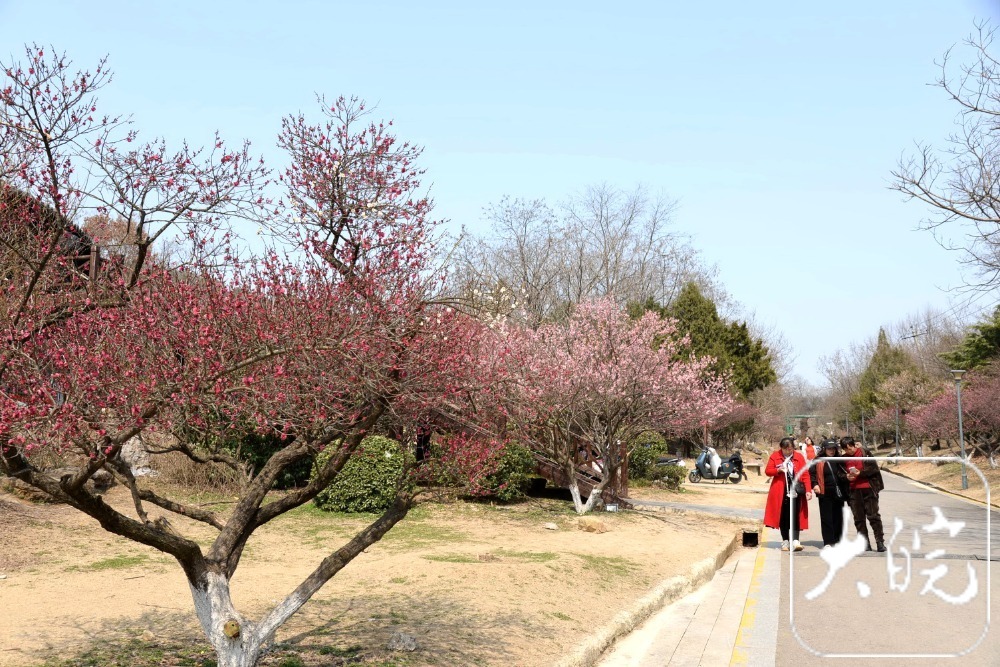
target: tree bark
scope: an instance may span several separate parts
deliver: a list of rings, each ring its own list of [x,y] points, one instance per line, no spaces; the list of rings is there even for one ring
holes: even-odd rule
[[[201,573],[195,582],[189,582],[197,616],[204,632],[218,657],[218,667],[255,667],[260,659],[264,640],[255,624],[241,615],[235,608],[230,597],[230,582],[222,573],[210,570]]]
[[[569,488],[574,504],[574,508],[577,513],[581,515],[585,514],[593,510],[596,500],[601,494],[606,487],[611,478],[607,466],[602,471],[602,478],[600,482],[593,487],[586,501],[583,501],[577,478],[577,472],[574,465],[571,462],[567,464],[567,470],[569,478]]]

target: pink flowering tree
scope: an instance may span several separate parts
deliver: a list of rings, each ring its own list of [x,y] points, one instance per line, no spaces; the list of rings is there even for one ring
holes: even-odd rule
[[[711,359],[684,361],[680,357],[675,323],[649,312],[635,321],[610,298],[580,303],[565,323],[543,325],[534,330],[523,327],[512,332],[512,361],[518,365],[521,373],[512,421],[527,442],[566,469],[576,512],[588,513],[620,469],[626,452],[638,444],[639,434],[651,430],[676,435],[711,422],[728,411],[732,403],[724,381],[706,374]],[[586,499],[582,497],[576,478],[576,453],[581,446],[599,454],[598,481]]]
[[[461,413],[472,398],[488,394],[493,375],[481,372],[480,354],[496,347],[480,323],[436,303],[431,202],[419,194],[418,148],[398,143],[386,126],[366,121],[362,104],[344,98],[322,108],[323,122],[313,125],[299,115],[286,120],[280,139],[291,160],[281,177],[288,209],[262,196],[269,172],[243,148],[231,152],[217,139],[210,150],[167,150],[161,141],[140,146],[135,132],[120,120],[97,116],[95,92],[111,78],[102,62],[95,73],[72,72],[66,59],[31,47],[23,64],[7,65],[0,89],[0,406],[0,470],[89,515],[110,532],[166,552],[178,562],[188,579],[197,616],[223,667],[257,665],[279,627],[339,571],[404,517],[413,501],[413,486],[401,483],[393,507],[326,557],[298,587],[259,618],[248,618],[231,602],[230,581],[255,530],[308,501],[333,481],[364,438],[385,418],[411,422],[442,403]],[[153,455],[178,451],[197,464],[224,464],[243,477],[239,497],[229,511],[215,512],[163,496],[137,479],[121,455],[124,444],[139,433],[165,433]],[[264,222],[298,246],[289,257],[272,250],[262,257],[240,260],[228,229],[244,217]],[[233,427],[278,435],[282,445],[255,474],[225,449],[211,446]],[[74,222],[89,214],[104,215],[126,228],[117,240],[130,239],[130,251],[100,255],[101,240],[84,233]],[[272,487],[284,469],[330,447],[337,448],[306,486],[277,496]],[[90,483],[99,472],[112,475],[130,492],[131,508],[123,511],[106,503]],[[211,543],[204,546],[175,526],[177,515],[203,523],[218,531]],[[148,250],[171,235],[186,242],[170,263]],[[61,457],[59,474],[42,466],[39,451]]]
[[[965,378],[962,391],[963,426],[966,445],[986,457],[991,468],[997,468],[996,452],[1000,444],[1000,367],[996,363],[969,372]],[[952,383],[948,383],[938,395],[925,405],[914,410],[906,416],[908,429],[922,439],[943,439],[954,442],[958,441],[957,397]]]
[[[747,401],[734,400],[726,411],[711,421],[709,428],[713,441],[722,444],[732,444],[737,441],[749,439],[758,427],[757,422],[763,414],[761,410]]]

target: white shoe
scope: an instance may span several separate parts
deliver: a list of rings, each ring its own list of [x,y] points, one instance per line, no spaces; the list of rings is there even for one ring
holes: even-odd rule
[[[783,551],[789,551],[789,543],[787,540],[783,541],[782,540],[781,549]]]
[[[793,550],[796,552],[802,551],[803,550],[803,546],[801,544],[798,540],[794,540],[792,543]]]

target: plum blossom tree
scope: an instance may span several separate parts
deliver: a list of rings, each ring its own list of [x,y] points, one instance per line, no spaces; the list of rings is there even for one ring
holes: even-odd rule
[[[411,485],[401,484],[393,506],[341,547],[331,552],[304,581],[258,620],[245,617],[231,602],[230,581],[255,530],[310,500],[335,478],[362,440],[386,416],[413,421],[439,402],[455,406],[489,392],[481,358],[496,368],[496,346],[487,327],[433,301],[438,279],[428,266],[434,229],[428,199],[418,196],[417,148],[398,144],[384,125],[364,122],[362,104],[342,98],[324,109],[325,123],[311,126],[302,116],[287,119],[280,140],[292,163],[282,176],[291,212],[260,194],[269,173],[247,148],[229,152],[218,139],[208,153],[186,148],[169,154],[161,141],[132,149],[138,135],[119,119],[96,119],[94,93],[111,79],[102,61],[96,74],[70,73],[68,61],[32,46],[25,65],[9,65],[0,95],[0,246],[3,256],[0,308],[0,469],[97,520],[106,530],[169,554],[181,565],[189,583],[197,616],[223,667],[256,665],[280,626],[338,572],[406,515],[414,497]],[[120,455],[125,442],[144,431],[174,434],[153,455],[179,451],[198,464],[225,464],[244,477],[239,497],[229,513],[218,513],[162,496],[135,477]],[[273,250],[252,261],[238,259],[227,229],[232,221],[264,213],[286,222],[280,227],[299,249],[289,258]],[[192,441],[192,431],[210,435],[236,423],[279,436],[283,444],[255,474],[226,451]],[[78,265],[80,250],[100,244],[72,222],[88,213],[104,214],[124,228],[114,241],[133,239],[134,250],[112,254],[102,266],[90,250],[88,264]],[[336,449],[307,486],[275,496],[272,486],[283,470],[328,448]],[[87,484],[100,470],[113,474],[130,492],[133,511],[116,510]],[[169,264],[148,250],[174,229],[188,240],[184,262]],[[167,517],[175,515],[205,523],[219,532],[207,547],[182,534]],[[61,456],[72,472],[53,475],[35,455],[43,450]]]
[[[564,324],[542,325],[536,329],[518,328],[511,330],[511,360],[519,366],[520,378],[512,422],[527,441],[566,469],[576,512],[588,513],[606,487],[612,482],[623,461],[623,452],[635,446],[641,433],[649,430],[678,434],[710,422],[729,410],[732,400],[723,380],[705,373],[711,359],[682,360],[678,352],[683,342],[675,339],[676,325],[649,312],[635,321],[610,298],[581,302]],[[588,447],[600,454],[600,480],[584,500],[575,476],[575,458],[579,447]]]
[[[967,444],[987,458],[992,469],[997,467],[996,452],[1000,444],[1000,403],[997,399],[1000,394],[1000,368],[994,363],[970,373],[965,378],[962,392],[963,424]],[[947,383],[936,397],[907,415],[907,423],[910,430],[919,437],[958,441],[957,402],[952,383]]]
[[[922,453],[920,446],[921,442],[919,436],[910,430],[908,417],[910,412],[930,402],[941,390],[941,381],[929,378],[913,366],[885,379],[878,385],[874,393],[877,403],[881,407],[868,419],[867,430],[871,438],[882,437],[883,443],[889,440],[895,441],[898,416],[900,440],[912,442],[918,455]]]
[[[758,427],[756,421],[763,416],[763,412],[760,408],[745,400],[735,400],[729,409],[709,423],[709,431],[714,442],[725,444],[730,444],[739,440],[745,440],[751,437]]]
[[[82,312],[121,305],[141,274],[149,244],[168,233],[200,234],[205,240],[227,220],[251,214],[270,204],[258,191],[268,175],[262,164],[250,159],[248,146],[229,151],[218,137],[211,152],[192,150],[186,146],[170,154],[162,140],[140,145],[138,133],[123,118],[98,115],[96,93],[112,79],[103,59],[93,71],[73,71],[67,57],[33,46],[26,48],[25,62],[2,65],[4,80],[0,85],[0,269],[4,277],[0,326],[7,344],[0,354],[0,384],[20,345],[48,327]],[[131,261],[108,262],[105,280],[95,281],[98,238],[90,238],[74,221],[99,213],[123,221],[126,233],[138,240]]]

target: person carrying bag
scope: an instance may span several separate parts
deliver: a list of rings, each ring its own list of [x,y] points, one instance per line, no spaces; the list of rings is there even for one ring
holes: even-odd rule
[[[822,536],[824,546],[833,546],[839,542],[843,533],[843,509],[846,502],[849,489],[846,485],[842,487],[841,476],[846,480],[846,473],[843,462],[823,459],[839,456],[837,440],[828,440],[822,444],[815,466],[814,485],[813,490],[818,498]]]
[[[764,526],[780,529],[782,538],[781,550],[788,551],[790,547],[796,551],[801,551],[803,547],[799,541],[799,531],[808,528],[808,503],[802,500],[804,495],[807,502],[812,497],[810,474],[804,456],[799,452],[795,451],[794,442],[791,438],[783,438],[779,444],[779,449],[771,454],[765,468],[765,474],[771,478],[764,518]],[[798,482],[793,485],[794,478],[800,471],[804,471]]]
[[[852,459],[847,462],[844,477],[850,485],[850,494],[848,499],[854,518],[854,523],[858,534],[865,537],[868,552],[872,549],[866,522],[870,523],[876,544],[876,551],[885,553],[884,530],[879,507],[879,494],[884,488],[884,481],[877,463],[870,455],[857,445],[853,437],[848,436],[841,439],[840,443],[844,450],[846,456]]]

